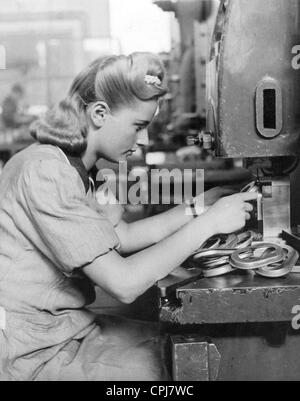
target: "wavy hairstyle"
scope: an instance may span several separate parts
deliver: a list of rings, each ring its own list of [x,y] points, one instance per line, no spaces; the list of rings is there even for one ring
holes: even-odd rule
[[[98,101],[106,102],[112,113],[125,106],[133,105],[136,100],[146,101],[158,99],[168,93],[163,83],[165,74],[163,65],[158,56],[148,53],[135,53],[128,56],[114,56],[103,59],[97,59],[92,63],[76,77],[71,87],[67,98],[49,111],[31,126],[31,134],[38,142],[57,146],[70,155],[82,155],[87,148],[88,122],[86,112],[89,105]],[[147,75],[157,77],[161,83],[155,82],[147,83],[145,79]]]

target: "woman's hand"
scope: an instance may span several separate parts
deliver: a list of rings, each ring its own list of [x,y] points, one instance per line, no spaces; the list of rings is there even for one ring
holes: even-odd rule
[[[229,196],[237,192],[233,188],[225,187],[216,187],[204,193],[204,202],[205,208],[209,207],[215,204],[218,200],[222,198],[222,197]]]
[[[244,193],[242,194],[238,194],[223,198],[218,201],[206,212],[206,216],[211,223],[214,228],[215,234],[230,234],[235,232],[241,229],[246,225],[246,221],[251,219],[250,213],[253,211],[253,206],[247,202],[251,201],[256,200],[258,195],[255,193]]]

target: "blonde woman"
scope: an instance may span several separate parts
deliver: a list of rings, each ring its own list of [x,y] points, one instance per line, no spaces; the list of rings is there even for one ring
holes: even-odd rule
[[[163,84],[164,72],[160,59],[150,54],[134,54],[128,57],[122,56],[94,62],[76,78],[67,98],[32,127],[36,144],[21,152],[8,162],[0,179],[0,376],[1,380],[102,380],[161,380],[165,378],[159,343],[159,337],[145,326],[121,328],[116,326],[109,329],[97,322],[96,317],[85,308],[95,300],[95,284],[125,303],[131,303],[157,282],[169,274],[214,234],[233,232],[242,228],[252,209],[248,201],[255,198],[255,194],[237,195],[225,198],[212,205],[206,213],[196,218],[186,214],[184,205],[166,213],[128,226],[117,212],[112,219],[93,197],[87,173],[100,158],[115,162],[124,160],[147,141],[147,127],[156,113],[159,99],[167,92]],[[214,202],[215,192],[207,196],[209,205]],[[125,258],[124,253],[134,255]]]

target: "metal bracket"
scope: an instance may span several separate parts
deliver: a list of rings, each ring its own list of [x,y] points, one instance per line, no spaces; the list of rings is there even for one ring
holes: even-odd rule
[[[175,336],[171,337],[172,345],[173,369],[173,377],[174,381],[217,381],[219,374],[221,360],[221,356],[216,346],[210,341],[201,339],[195,335],[195,337]]]

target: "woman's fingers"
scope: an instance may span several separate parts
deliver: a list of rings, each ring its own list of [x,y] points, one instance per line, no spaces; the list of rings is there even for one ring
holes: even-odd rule
[[[244,203],[244,210],[247,212],[251,212],[249,213],[253,212],[254,208],[252,204],[248,203]]]
[[[254,193],[242,193],[221,199],[212,206],[207,213],[209,213],[217,233],[228,234],[239,230],[244,228],[246,221],[251,219],[251,213],[254,208],[249,202],[258,199],[258,194]]]
[[[247,220],[251,220],[251,216],[250,213],[245,212],[247,213],[245,213],[246,219]]]
[[[223,187],[219,187],[219,191],[222,196],[231,195],[235,194],[236,192],[237,194],[237,191],[231,188]]]
[[[250,193],[242,193],[237,195],[241,200],[245,202],[249,201],[256,200],[258,199],[258,195],[257,193],[253,193],[249,192]]]

